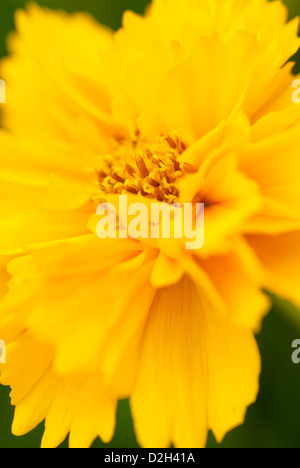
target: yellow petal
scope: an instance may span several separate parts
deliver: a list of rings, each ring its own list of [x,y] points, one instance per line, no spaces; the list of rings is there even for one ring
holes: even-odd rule
[[[162,448],[170,446],[172,441],[176,447],[199,447],[205,445],[207,430],[207,401],[208,385],[207,380],[208,372],[205,345],[206,325],[201,314],[201,309],[197,309],[198,297],[194,289],[186,279],[179,284],[159,291],[153,304],[145,332],[137,384],[132,396],[131,403],[138,441],[144,447]]]
[[[271,302],[262,291],[264,284],[264,278],[262,266],[258,263],[252,251],[248,248],[246,243],[236,241],[235,250],[225,255],[218,257],[211,257],[200,261],[200,265],[209,275],[216,289],[226,305],[226,312],[228,319],[238,326],[253,330],[257,332],[261,326],[262,319],[271,308]]]
[[[221,122],[231,116],[233,112],[239,111],[253,65],[253,60],[256,49],[256,41],[254,37],[241,32],[236,35],[226,45],[216,38],[200,39],[196,52],[185,61],[171,70],[168,77],[163,80],[156,94],[151,101],[151,107],[143,112],[139,121],[140,129],[149,137],[160,133],[167,134],[171,131],[184,129],[197,139],[213,129]],[[219,69],[223,69],[222,79],[219,78]],[[205,73],[203,73],[203,64],[205,64]],[[189,83],[189,86],[183,86],[183,83]],[[180,107],[180,112],[176,111]],[[209,88],[212,92],[208,93]]]
[[[300,126],[298,120],[284,131],[271,138],[266,138],[249,145],[241,154],[239,166],[249,177],[256,181],[259,186],[263,199],[262,209],[249,222],[247,228],[250,232],[278,233],[299,228],[300,214],[299,206],[300,202],[300,191],[299,178],[300,166],[298,154],[299,150],[299,134]],[[291,114],[295,119],[295,113]]]
[[[204,245],[202,249],[197,252],[198,255],[205,256],[218,252],[222,253],[228,249],[228,241],[232,235],[237,234],[242,231],[246,223],[259,208],[261,202],[257,184],[237,169],[237,163],[236,158],[229,154],[216,159],[212,158],[212,162],[205,167],[205,164],[197,173],[185,176],[180,183],[180,199],[186,202],[202,202],[205,204],[204,219]]]
[[[209,380],[209,400],[208,404],[209,424],[218,442],[222,441],[227,432],[237,426],[244,423],[247,407],[255,402],[258,392],[261,367],[259,350],[254,337],[251,331],[233,326],[212,310],[206,313],[207,323],[207,337],[206,341],[208,358]]]
[[[266,270],[267,275],[266,280],[265,287],[276,294],[293,302],[298,306],[300,305],[299,274],[300,244],[300,231],[285,233],[277,235],[250,235],[247,237],[250,244],[257,254],[259,259]]]
[[[251,333],[232,326],[226,318],[222,317],[212,308],[203,291],[199,292],[190,280],[185,278],[177,285],[159,291],[153,304],[145,333],[137,384],[131,402],[137,437],[143,447],[167,447],[172,443],[177,447],[204,447],[206,439],[207,431],[211,427],[219,441],[223,437],[226,431],[243,422],[247,406],[255,400],[258,389],[258,378],[260,370],[260,359],[255,339]]]
[[[160,253],[158,258],[156,261],[151,277],[151,281],[154,287],[158,288],[165,287],[178,282],[181,278],[184,272],[180,263],[175,260],[171,259],[167,257],[162,253]]]
[[[53,355],[52,348],[38,341],[31,333],[25,332],[14,344],[10,344],[7,348],[7,364],[1,366],[1,383],[5,385],[9,383],[12,387],[12,404],[16,406],[12,430],[15,435],[22,435],[33,429],[37,425],[46,417],[45,430],[42,443],[42,447],[53,448],[59,445],[70,431],[70,446],[77,448],[89,447],[95,438],[99,436],[107,443],[112,438],[115,426],[116,401],[107,390],[102,381],[98,370],[93,373],[74,374],[67,379],[63,379],[54,373],[52,363]]]
[[[29,134],[34,135],[43,141],[56,139],[67,141],[74,137],[74,126],[70,125],[74,118],[84,115],[97,120],[99,126],[106,126],[109,120],[110,107],[109,102],[109,95],[100,77],[104,75],[99,58],[100,52],[111,46],[112,36],[111,31],[97,24],[93,18],[83,13],[70,15],[61,11],[59,12],[43,9],[34,4],[30,4],[26,12],[19,10],[16,14],[16,21],[17,33],[12,36],[9,43],[12,53],[12,58],[7,59],[3,67],[4,78],[8,85],[10,97],[8,105],[5,110],[5,123],[16,133],[25,135]],[[22,67],[22,80],[16,80],[16,67],[19,74]],[[39,102],[44,101],[46,95],[49,106],[41,107]],[[51,48],[47,45],[51,36]],[[31,118],[39,114],[39,119]],[[44,53],[47,46],[48,54]]]

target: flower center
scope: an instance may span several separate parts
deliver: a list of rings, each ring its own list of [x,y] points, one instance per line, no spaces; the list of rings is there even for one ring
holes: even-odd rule
[[[140,141],[122,144],[115,153],[108,155],[101,159],[96,170],[98,179],[98,187],[103,194],[140,194],[145,197],[170,204],[178,202],[179,191],[176,185],[177,179],[184,175],[187,169],[187,165],[181,162],[179,158],[186,148],[183,142],[176,137],[164,136],[158,144],[150,145]]]

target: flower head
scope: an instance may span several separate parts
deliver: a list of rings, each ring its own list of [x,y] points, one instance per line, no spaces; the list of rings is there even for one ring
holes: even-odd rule
[[[204,447],[209,428],[220,442],[228,430],[243,422],[247,407],[257,399],[260,359],[254,336],[270,306],[264,288],[300,304],[298,281],[300,226],[300,186],[299,181],[300,107],[292,103],[292,64],[288,62],[299,46],[298,21],[287,22],[287,11],[280,1],[252,0],[155,0],[143,17],[127,11],[121,30],[115,33],[97,24],[90,16],[44,10],[33,4],[16,15],[17,32],[9,38],[10,57],[3,61],[1,71],[7,86],[7,103],[3,108],[3,128],[0,133],[1,268],[5,286],[1,291],[0,338],[6,341],[6,364],[1,365],[1,384],[12,386],[12,404],[16,406],[13,432],[20,436],[45,419],[43,446],[58,446],[70,432],[70,446],[89,446],[98,435],[107,443],[114,433],[116,405],[120,398],[130,398],[137,439],[144,447]],[[202,250],[186,250],[181,239],[97,238],[97,205],[103,200],[117,206],[118,195],[128,195],[130,202],[180,204],[205,203],[205,242]]]

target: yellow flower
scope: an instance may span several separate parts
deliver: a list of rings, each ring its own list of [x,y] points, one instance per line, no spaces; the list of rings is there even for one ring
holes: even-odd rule
[[[300,245],[300,158],[300,107],[292,102],[293,64],[287,61],[299,48],[298,20],[287,23],[287,10],[281,3],[262,0],[155,0],[143,18],[127,11],[122,29],[114,34],[83,13],[71,15],[42,9],[34,5],[16,15],[17,32],[9,38],[10,57],[1,62],[1,76],[7,85],[7,104],[3,105],[3,128],[0,132],[1,262],[3,285],[1,289],[0,338],[6,342],[6,364],[1,365],[1,384],[12,386],[12,404],[16,406],[13,433],[23,435],[45,419],[44,447],[58,446],[70,432],[70,447],[88,447],[98,435],[107,443],[114,433],[117,400],[129,397],[138,441],[143,447],[205,447],[208,429],[212,430],[219,442],[231,428],[243,422],[247,407],[256,400],[261,361],[254,336],[270,306],[264,288],[300,304],[298,281]],[[119,194],[127,194],[131,200],[147,203],[205,202],[205,244],[202,250],[185,250],[181,239],[99,239],[96,234],[96,207],[102,199],[116,204]]]

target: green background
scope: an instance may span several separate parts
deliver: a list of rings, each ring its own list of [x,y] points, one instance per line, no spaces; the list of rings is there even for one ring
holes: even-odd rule
[[[229,433],[222,444],[218,445],[210,433],[207,447],[258,448],[300,448],[300,365],[293,364],[291,360],[292,349],[290,344],[296,339],[300,339],[300,312],[290,305],[274,298],[274,307],[264,322],[262,331],[257,337],[261,352],[263,365],[260,394],[256,403],[248,411],[245,424]],[[89,11],[100,21],[115,29],[120,26],[123,10],[130,9],[141,13],[148,2],[143,0],[71,0],[47,0],[35,2],[53,8],[62,8],[69,11]],[[0,448],[35,448],[39,447],[43,431],[43,423],[28,435],[21,437],[16,437],[11,434],[11,425],[14,411],[9,402],[9,389],[0,386]],[[111,443],[105,446],[98,440],[94,443],[94,447],[131,448],[137,447],[127,400],[123,401],[119,405],[116,435]],[[7,34],[14,26],[14,12],[17,8],[24,7],[27,2],[20,0],[1,0],[0,13],[0,56],[6,55],[5,38]],[[300,15],[300,0],[287,0],[286,2],[290,9],[290,17]],[[300,54],[296,54],[297,68],[300,72]],[[62,446],[67,448],[67,440]]]

